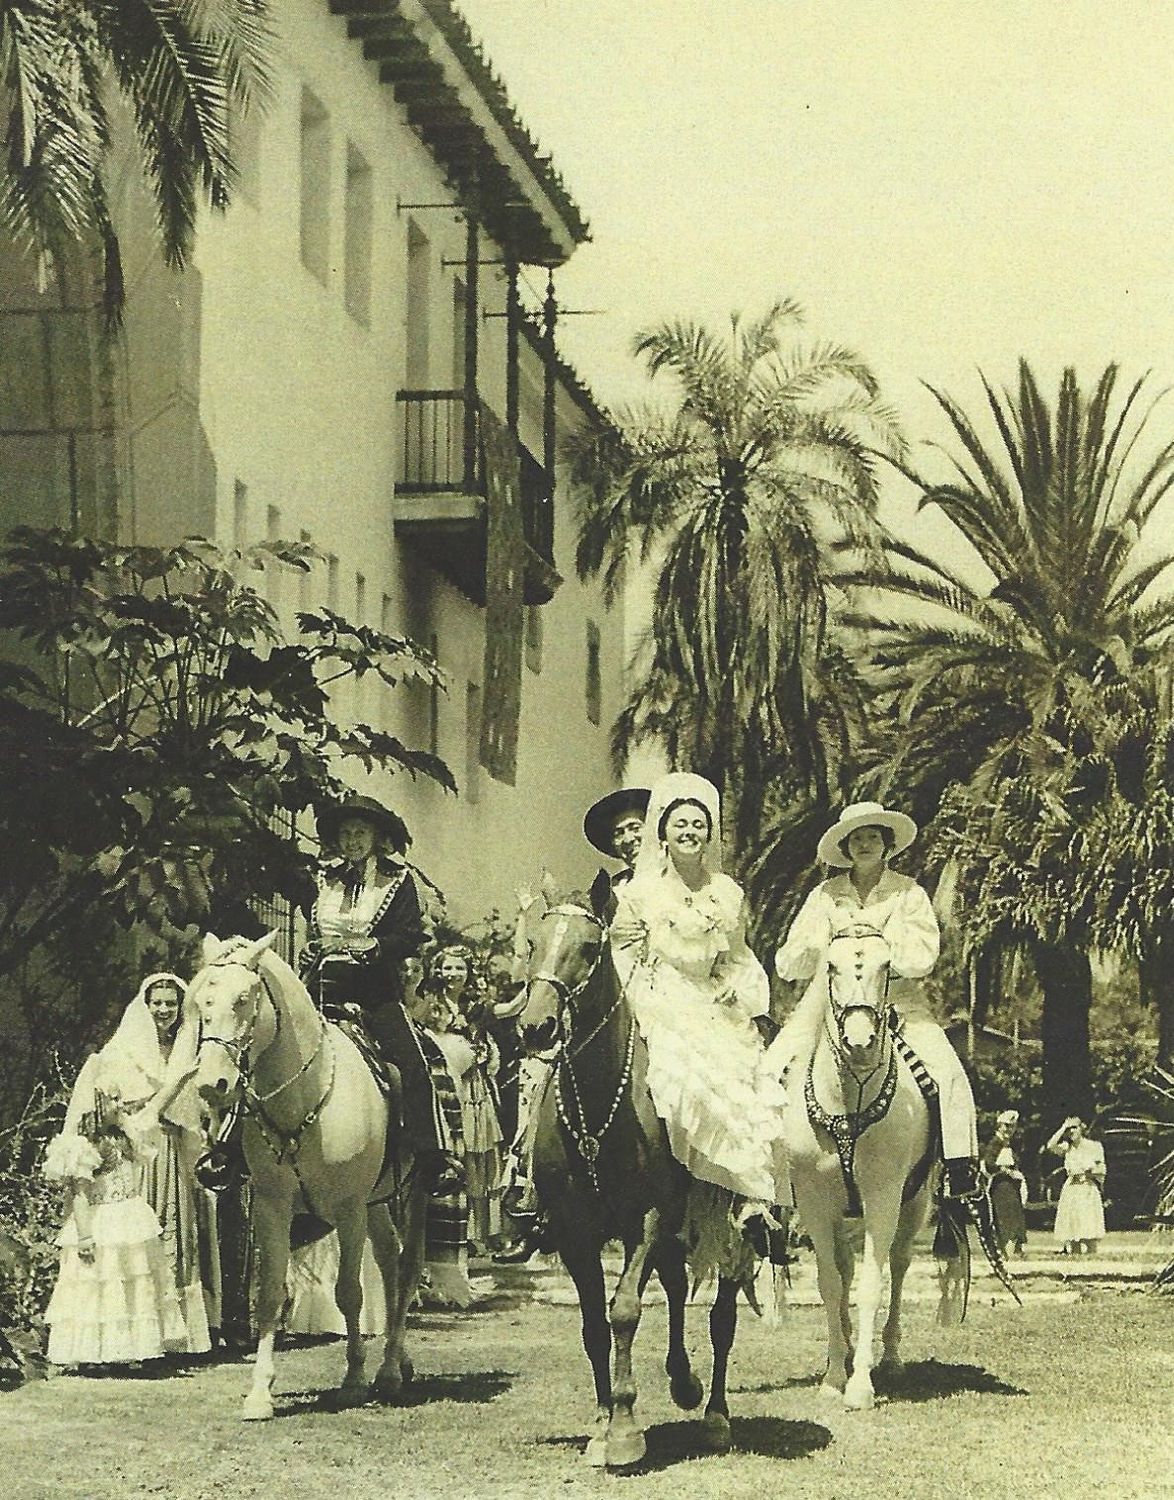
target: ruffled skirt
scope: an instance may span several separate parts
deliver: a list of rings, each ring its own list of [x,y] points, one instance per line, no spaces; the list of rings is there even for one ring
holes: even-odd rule
[[[1105,1233],[1103,1198],[1098,1186],[1091,1182],[1077,1182],[1069,1180],[1063,1186],[1058,1203],[1054,1228],[1055,1239],[1061,1243],[1102,1238]]]
[[[655,1109],[664,1122],[673,1154],[695,1177],[747,1198],[773,1203],[788,1201],[789,1183],[782,1143],[783,1087],[766,1063],[764,1046],[753,1022],[739,1008],[716,1003],[711,991],[663,963],[636,966],[626,991],[648,1050],[648,1083]]]
[[[44,1317],[49,1327],[48,1356],[54,1364],[117,1364],[161,1358],[167,1352],[188,1350],[188,1334],[155,1214],[142,1198],[128,1198],[92,1207],[93,1262],[83,1262],[78,1255],[76,1225],[71,1216],[60,1234],[61,1268]]]

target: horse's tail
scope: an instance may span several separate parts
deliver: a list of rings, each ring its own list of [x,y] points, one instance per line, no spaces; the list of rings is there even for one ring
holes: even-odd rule
[[[963,1322],[967,1309],[972,1270],[969,1240],[967,1230],[969,1216],[964,1206],[955,1200],[943,1197],[938,1204],[933,1250],[936,1261],[940,1296],[936,1322],[945,1326],[958,1326]]]

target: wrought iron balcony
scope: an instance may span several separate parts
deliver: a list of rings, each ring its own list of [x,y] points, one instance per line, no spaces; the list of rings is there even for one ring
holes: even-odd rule
[[[397,397],[401,418],[395,517],[396,533],[415,543],[428,562],[479,604],[485,601],[488,490],[478,404],[468,405],[464,390],[401,390]],[[524,600],[528,605],[548,602],[561,581],[553,562],[553,486],[545,468],[519,443],[520,506],[525,547]]]

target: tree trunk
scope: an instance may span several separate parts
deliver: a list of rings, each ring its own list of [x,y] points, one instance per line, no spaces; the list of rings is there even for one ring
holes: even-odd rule
[[[1174,934],[1158,933],[1152,935],[1141,953],[1139,964],[1140,991],[1143,1002],[1154,1007],[1157,1019],[1158,1041],[1158,1062],[1168,1070],[1174,1070]]]
[[[1043,1051],[1043,1123],[1049,1134],[1064,1116],[1077,1112],[1087,1117],[1092,1105],[1089,1017],[1092,994],[1091,969],[1088,953],[1071,947],[1038,943],[1032,945],[1032,957],[1043,995],[1042,1033]]]

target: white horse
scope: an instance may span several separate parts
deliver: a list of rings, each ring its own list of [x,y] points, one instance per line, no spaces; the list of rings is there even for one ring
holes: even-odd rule
[[[260,1268],[257,1307],[259,1339],[252,1384],[241,1414],[246,1421],[273,1417],[274,1338],[285,1295],[291,1222],[295,1213],[309,1212],[337,1228],[340,1252],[335,1294],[346,1323],[346,1368],[340,1395],[348,1405],[368,1397],[360,1323],[362,1302],[361,1263],[369,1234],[387,1302],[384,1356],[373,1385],[381,1397],[395,1397],[413,1373],[404,1345],[406,1315],[421,1275],[427,1195],[407,1149],[400,1146],[388,1157],[388,1105],[357,1045],[337,1026],[324,1020],[293,970],[268,949],[274,934],[257,942],[205,940],[205,965],[191,982],[185,1006],[198,1020],[194,1077],[214,1135],[227,1110],[239,1099],[244,1113],[243,1150],[252,1182],[253,1224]]]
[[[885,1266],[890,1272],[889,1311],[882,1330],[882,1370],[900,1371],[901,1297],[915,1237],[925,1223],[930,1205],[937,1151],[925,1097],[894,1041],[887,995],[890,950],[882,933],[857,923],[834,935],[828,950],[826,1002],[815,1047],[794,1058],[783,1127],[799,1217],[815,1248],[819,1288],[828,1320],[828,1362],[821,1389],[854,1410],[873,1407],[874,1334],[883,1295]],[[859,1329],[853,1350],[849,1301],[855,1259],[847,1217],[863,1208],[864,1260],[858,1301]]]

